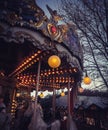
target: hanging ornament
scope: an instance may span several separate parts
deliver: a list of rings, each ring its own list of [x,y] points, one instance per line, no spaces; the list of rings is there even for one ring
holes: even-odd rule
[[[41,92],[39,96],[41,98],[45,97],[44,96],[43,92]]]
[[[60,66],[61,62],[60,58],[58,56],[54,55],[53,55],[49,57],[48,62],[49,66],[52,68],[56,68]]]
[[[83,80],[83,82],[87,85],[89,85],[91,82],[91,78],[88,77],[87,72],[86,71],[86,74]]]
[[[84,91],[84,89],[80,86],[79,88],[78,86],[78,91],[79,93],[83,93]]]
[[[65,93],[62,89],[61,95],[60,93],[61,96],[65,96]]]

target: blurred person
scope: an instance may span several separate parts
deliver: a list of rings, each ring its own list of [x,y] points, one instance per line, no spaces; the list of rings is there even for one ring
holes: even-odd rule
[[[0,108],[4,108],[3,111],[6,112],[6,105],[4,103],[4,98],[1,94],[0,97]]]
[[[6,106],[4,102],[4,98],[3,95],[0,95],[0,130],[10,130],[11,118],[11,117],[10,113],[7,113],[6,108]]]
[[[27,103],[26,106],[23,102],[23,104],[21,104],[16,108],[15,115],[14,129],[15,130],[21,130],[23,126],[23,120],[24,114],[28,106],[27,107]]]
[[[21,118],[20,130],[28,130],[28,127],[31,121],[31,120],[33,113],[32,103],[30,101],[26,107],[25,105],[25,109],[22,119]]]

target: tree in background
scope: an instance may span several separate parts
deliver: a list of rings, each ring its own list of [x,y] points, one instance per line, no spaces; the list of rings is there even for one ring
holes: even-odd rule
[[[80,40],[84,53],[84,67],[92,78],[93,81],[95,78],[95,89],[96,87],[99,89],[106,88],[108,91],[108,1],[106,0],[61,0],[61,6],[60,10],[61,14],[66,22],[69,23],[75,28],[76,25],[78,29],[78,33]]]

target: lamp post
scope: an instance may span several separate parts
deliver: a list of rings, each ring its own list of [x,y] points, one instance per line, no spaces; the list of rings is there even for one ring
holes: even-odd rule
[[[54,69],[54,68],[58,68],[60,66],[61,62],[60,58],[58,56],[54,55],[53,55],[49,57],[48,62],[49,66]],[[53,82],[53,100],[52,104],[53,114],[53,119],[55,119],[55,108],[56,96],[56,92],[54,86],[54,79]]]
[[[69,79],[68,86],[68,94],[67,101],[68,105],[67,103],[68,107],[68,116],[67,125],[67,129],[70,130],[71,117],[70,110],[70,81]]]

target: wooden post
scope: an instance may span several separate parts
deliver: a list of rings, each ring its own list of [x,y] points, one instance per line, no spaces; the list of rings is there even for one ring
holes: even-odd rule
[[[53,111],[52,116],[54,117],[52,117],[54,121],[55,119],[55,111],[56,99],[56,94],[55,85],[55,81],[54,74],[52,78],[53,80],[53,93],[52,106],[52,113]],[[54,68],[51,70],[54,71]]]
[[[68,107],[68,115],[67,126],[67,130],[70,130],[70,121],[71,117],[70,110],[70,80],[68,83],[68,95],[67,99]]]
[[[53,120],[55,120],[55,104],[56,104],[56,91],[55,88],[53,88],[53,101],[52,100]],[[54,86],[53,86],[54,87]]]
[[[33,127],[35,130],[34,126],[35,128],[35,123],[36,111],[38,98],[38,93],[39,85],[40,71],[41,62],[39,60],[38,67],[37,79],[36,82],[37,80],[35,91],[36,89],[35,94],[35,98],[34,111],[34,116]]]

